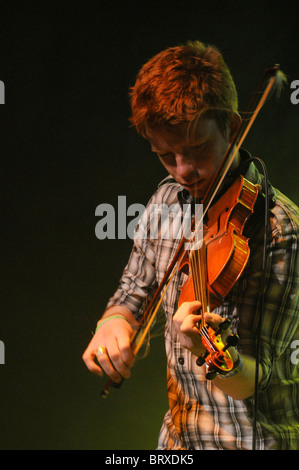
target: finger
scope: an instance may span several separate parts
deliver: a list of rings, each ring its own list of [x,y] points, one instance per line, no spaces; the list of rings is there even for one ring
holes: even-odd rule
[[[198,323],[201,321],[202,317],[203,316],[199,315],[191,314],[193,315],[188,315],[184,320],[181,326],[181,329],[182,333],[188,334],[189,333],[194,333],[198,334]]]
[[[101,367],[111,380],[115,382],[120,382],[124,378],[128,378],[131,374],[129,369],[122,359],[116,340],[110,341],[108,350],[99,348],[97,354],[97,359]]]
[[[183,304],[187,312],[190,313],[196,312],[197,310],[201,308],[201,302],[197,301],[193,301],[189,302],[186,302]]]
[[[214,329],[218,328],[219,326],[224,320],[220,315],[211,313],[205,313],[204,316],[205,321]]]
[[[108,353],[107,349],[103,347],[99,347],[95,352],[96,358],[101,368],[105,373],[112,381],[117,383],[121,382],[122,378],[118,372],[117,372],[110,359],[110,355]],[[110,342],[109,349],[111,348],[111,344]]]
[[[95,353],[91,353],[87,351],[83,354],[82,358],[85,363],[85,364],[90,371],[91,372],[101,377],[103,376],[103,372],[101,368],[95,363],[96,354]]]
[[[129,339],[127,338],[120,337],[119,339],[118,337],[118,347],[122,357],[123,362],[129,367],[133,366],[135,360],[135,356],[132,350],[131,344]]]
[[[113,366],[122,378],[128,378],[131,376],[130,365],[129,363],[134,359],[132,356],[132,351],[130,354],[130,346],[127,341],[122,339],[118,339],[109,349],[109,357]],[[121,342],[124,341],[124,343]]]
[[[177,321],[178,323],[183,321],[187,315],[193,314],[201,307],[201,303],[198,301],[193,301],[191,302],[184,302],[179,308],[173,317],[174,321]]]
[[[201,307],[201,303],[198,301],[193,301],[189,302],[185,302],[181,304],[177,311],[178,314],[181,314],[180,313],[185,315],[186,314],[192,313],[197,310]]]

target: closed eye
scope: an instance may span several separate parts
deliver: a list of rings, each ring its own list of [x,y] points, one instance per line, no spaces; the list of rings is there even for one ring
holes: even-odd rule
[[[158,153],[157,153],[160,158],[166,158],[172,155],[174,155],[170,152],[164,154]]]
[[[190,148],[193,150],[203,149],[206,146],[207,142],[203,142],[203,143],[195,145],[191,145]]]

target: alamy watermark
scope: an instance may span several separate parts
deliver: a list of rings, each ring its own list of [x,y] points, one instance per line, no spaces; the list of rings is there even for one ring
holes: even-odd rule
[[[5,346],[3,341],[0,341],[0,365],[3,364],[5,364]]]
[[[0,104],[5,104],[5,87],[4,82],[0,80]]]
[[[293,365],[299,364],[299,340],[293,340],[291,344],[291,348],[294,349],[294,350],[291,355],[291,361]]]
[[[104,203],[97,206],[95,211],[95,215],[100,218],[95,227],[95,233],[97,238],[101,240],[108,239],[166,239],[177,239],[181,240],[183,237],[189,240],[192,235],[191,226],[192,220],[194,220],[197,234],[196,241],[199,242],[202,238],[202,215],[203,213],[201,204],[195,204],[191,212],[191,205],[175,203],[170,205],[162,203],[160,204],[150,204],[146,207],[141,204],[137,203],[132,204],[127,207],[126,196],[118,196],[117,212],[112,205]],[[130,217],[134,219],[129,220]]]
[[[292,90],[293,88],[294,90],[291,94],[290,99],[292,104],[296,105],[299,104],[299,80],[293,80],[290,86]]]

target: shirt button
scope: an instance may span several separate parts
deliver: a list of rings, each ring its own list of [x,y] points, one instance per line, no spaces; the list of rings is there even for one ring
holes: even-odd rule
[[[179,357],[178,359],[178,363],[181,365],[185,364],[184,363],[184,358],[183,357]]]
[[[193,405],[189,402],[187,403],[186,404],[186,408],[188,411],[191,410],[192,406]]]

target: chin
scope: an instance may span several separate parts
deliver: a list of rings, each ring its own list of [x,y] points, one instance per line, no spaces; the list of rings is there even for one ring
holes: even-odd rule
[[[189,190],[189,193],[196,199],[202,199],[204,196],[204,192],[201,190]]]

